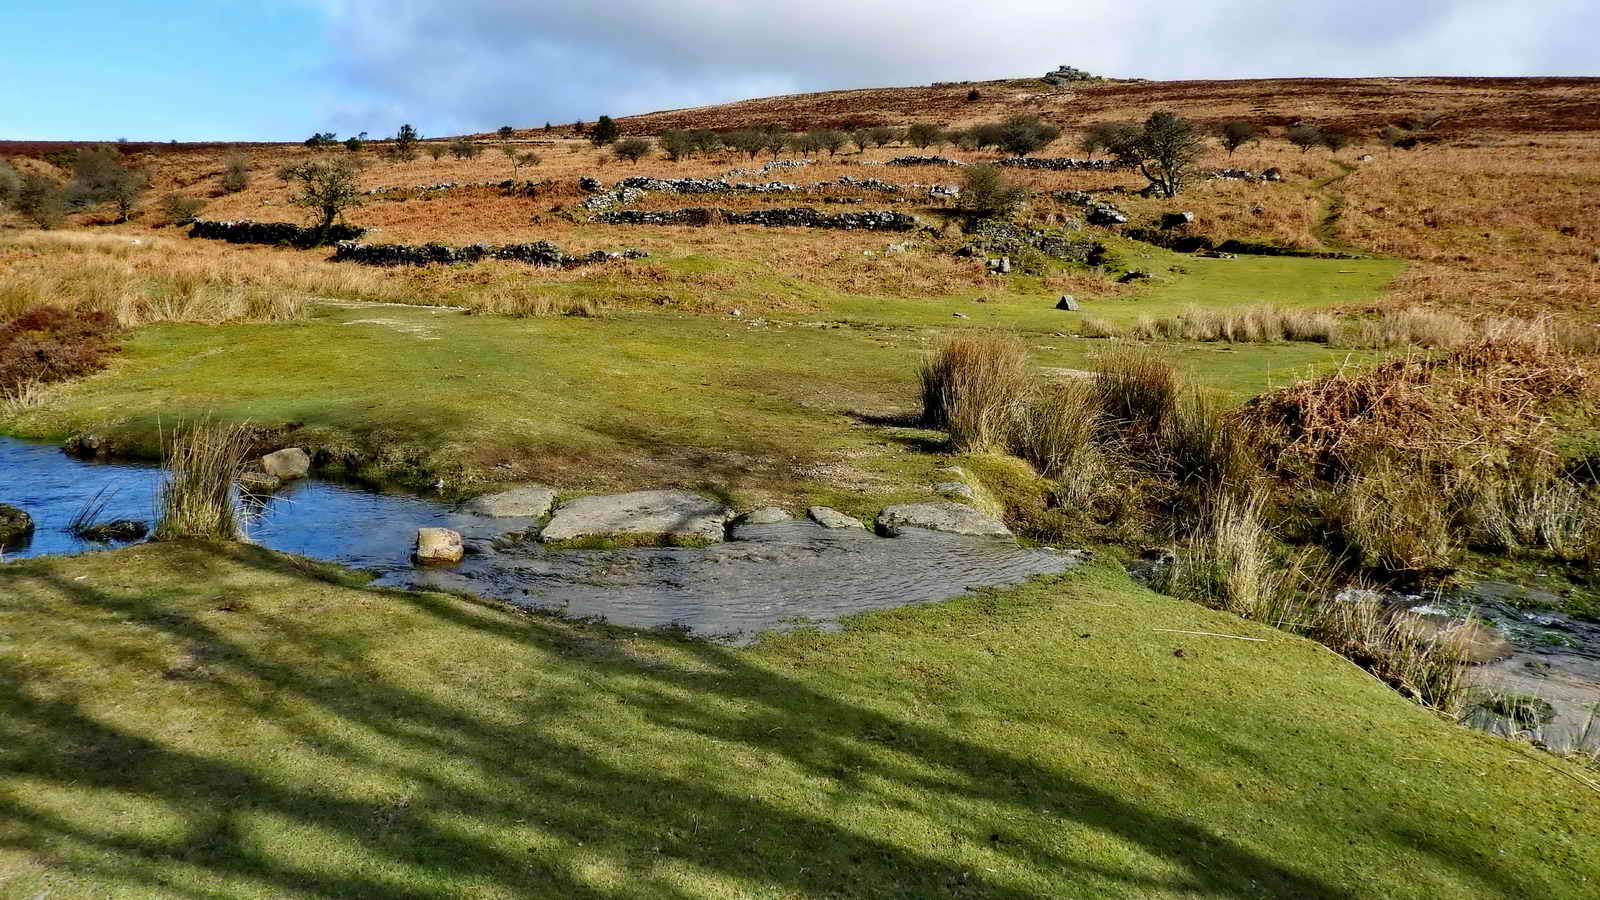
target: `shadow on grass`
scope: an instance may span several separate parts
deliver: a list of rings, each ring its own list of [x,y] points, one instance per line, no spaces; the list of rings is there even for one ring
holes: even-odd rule
[[[663,865],[695,873],[703,885],[762,885],[783,896],[1033,896],[959,861],[963,844],[1015,857],[1026,869],[1052,874],[1051,895],[1108,883],[1129,894],[1327,898],[1352,894],[1189,821],[1146,808],[1134,797],[1113,795],[1007,750],[875,711],[754,663],[746,653],[714,645],[515,616],[496,605],[433,595],[354,589],[374,601],[363,617],[400,605],[425,624],[481,640],[491,649],[553,658],[569,678],[588,686],[584,702],[611,700],[650,729],[620,724],[614,732],[566,717],[574,699],[533,688],[488,702],[447,702],[423,672],[408,687],[358,640],[344,640],[313,617],[251,611],[246,597],[240,614],[318,664],[289,663],[253,650],[184,606],[91,587],[38,565],[0,575],[0,590],[26,582],[66,598],[63,635],[112,620],[143,634],[205,649],[192,668],[167,669],[164,680],[191,679],[228,709],[268,719],[331,763],[327,777],[308,780],[242,761],[225,747],[204,754],[127,731],[97,717],[25,659],[0,656],[0,777],[29,791],[0,791],[0,849],[19,851],[105,888],[173,895],[215,895],[170,881],[163,867],[264,893],[401,897],[437,896],[468,884],[482,894],[569,897],[703,895],[658,872]],[[762,759],[748,778],[775,764],[797,773],[816,793],[778,805],[723,773],[698,778],[694,765],[625,766],[631,755],[682,742],[718,748],[714,759]],[[991,805],[1025,817],[1045,810],[1158,858],[1164,878],[1124,869],[1089,852],[1073,853],[970,812]],[[321,569],[248,547],[186,547],[170,558],[192,598],[218,589],[206,570],[244,565],[276,578],[339,582]],[[89,825],[33,798],[51,791],[153,800],[182,818],[181,836],[158,836],[110,819]],[[315,845],[296,857],[264,850],[251,831],[263,819],[356,849],[371,864],[334,873],[313,866]],[[947,833],[949,852],[935,852],[920,838],[889,839],[836,810],[860,804],[920,808]],[[368,777],[405,780],[414,803],[364,799],[344,782]],[[627,861],[619,882],[607,885],[581,873],[580,846]],[[75,650],[88,663],[126,664],[126,649],[80,641]],[[664,662],[606,649],[618,635],[671,651]],[[554,843],[543,849],[502,840],[531,824]],[[379,756],[375,742],[402,751]]]

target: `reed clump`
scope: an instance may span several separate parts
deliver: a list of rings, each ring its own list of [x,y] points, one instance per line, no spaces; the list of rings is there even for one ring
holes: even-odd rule
[[[158,540],[189,539],[235,540],[241,535],[241,517],[236,487],[253,440],[253,431],[243,424],[199,423],[179,428],[166,448],[163,480],[159,497],[159,513],[155,536]]]

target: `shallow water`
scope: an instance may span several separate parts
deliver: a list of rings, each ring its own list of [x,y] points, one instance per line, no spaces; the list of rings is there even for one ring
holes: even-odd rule
[[[461,514],[450,504],[405,493],[386,493],[335,482],[308,480],[292,483],[253,510],[246,527],[249,539],[270,548],[373,571],[381,584],[466,591],[538,610],[638,627],[677,626],[707,637],[743,642],[761,632],[807,623],[828,627],[849,613],[946,599],[970,588],[1014,585],[1036,575],[1060,574],[1082,559],[1072,552],[1022,548],[1011,541],[920,532],[885,539],[857,529],[826,529],[806,521],[734,528],[731,541],[709,547],[554,551],[514,535],[537,524],[529,520],[495,519]],[[83,541],[67,529],[72,517],[103,489],[109,501],[98,521],[127,518],[153,522],[160,471],[149,465],[91,462],[68,457],[57,448],[0,437],[0,501],[23,508],[34,517],[37,529],[30,545],[7,551],[6,558],[80,552],[107,546]],[[470,554],[460,566],[447,569],[419,569],[410,562],[416,527],[447,526],[464,534]]]

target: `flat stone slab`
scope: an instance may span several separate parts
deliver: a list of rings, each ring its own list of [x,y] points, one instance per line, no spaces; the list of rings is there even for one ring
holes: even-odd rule
[[[828,507],[814,506],[807,509],[807,517],[817,524],[827,528],[866,528],[860,520]]]
[[[918,528],[960,535],[1007,537],[1013,536],[1007,527],[997,519],[967,505],[956,503],[924,503],[889,506],[881,510],[876,520],[876,527],[879,533],[889,536],[898,536],[907,528]]]
[[[729,508],[715,501],[683,491],[658,490],[583,497],[562,504],[541,533],[541,541],[556,542],[612,536],[653,536],[668,540],[715,543],[725,539]]]
[[[768,506],[753,510],[740,516],[734,520],[733,525],[759,525],[772,524],[791,521],[793,517],[784,509],[774,506]]]
[[[530,485],[492,494],[484,495],[470,499],[462,507],[463,511],[476,515],[498,518],[522,517],[529,518],[541,518],[548,515],[555,501],[556,491],[545,485]]]

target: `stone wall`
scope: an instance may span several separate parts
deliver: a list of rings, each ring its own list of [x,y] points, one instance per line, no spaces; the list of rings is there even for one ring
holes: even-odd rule
[[[633,249],[617,252],[596,251],[580,256],[570,255],[548,241],[500,245],[478,244],[454,247],[438,243],[418,245],[392,244],[369,244],[347,239],[338,244],[335,260],[383,266],[447,264],[496,259],[516,261],[538,266],[568,268],[605,262],[610,260],[643,258],[648,255],[644,251]]]
[[[936,155],[905,155],[889,160],[885,165],[901,167],[928,166],[966,166],[964,162],[954,159]]]
[[[667,211],[618,210],[601,213],[593,218],[594,222],[604,224],[650,225],[706,225],[717,223],[774,227],[798,227],[849,230],[882,231],[910,231],[917,227],[917,219],[904,213],[888,211],[845,212],[830,214],[806,207],[738,211],[710,208],[691,208]]]
[[[189,237],[222,240],[232,243],[287,245],[302,247],[315,246],[320,235],[319,229],[287,223],[260,223],[249,220],[228,221],[195,220],[190,227]],[[365,234],[368,229],[344,224],[335,224],[326,233],[326,242],[331,243],[355,240]]]
[[[1112,159],[1087,159],[1024,157],[1011,157],[998,160],[996,166],[1058,171],[1075,170],[1107,171],[1131,168],[1128,164]]]

